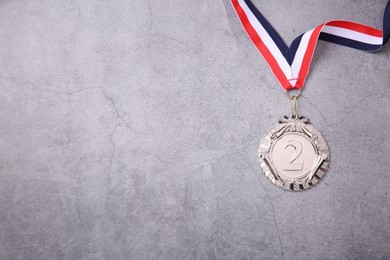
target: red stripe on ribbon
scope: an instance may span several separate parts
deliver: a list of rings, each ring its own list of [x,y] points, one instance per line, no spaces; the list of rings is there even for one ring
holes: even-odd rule
[[[284,72],[288,73],[289,72],[283,71],[276,59],[267,47],[262,40],[263,35],[258,35],[256,31],[247,16],[245,12],[240,4],[239,0],[231,0],[234,7],[244,28],[256,47],[263,56],[283,88],[287,91],[295,88],[299,90],[302,88],[305,82],[319,37],[321,32],[325,26],[332,26],[349,30],[353,32],[361,33],[367,36],[382,38],[384,34],[383,31],[366,25],[348,21],[338,20],[330,21],[321,25],[316,27],[311,34],[305,50],[300,49],[296,49],[301,55],[303,54],[302,62],[296,79],[287,78],[291,75],[285,75]],[[357,47],[353,45],[355,40],[349,37],[349,33],[345,32],[345,38],[346,38],[351,40],[349,45],[345,45],[347,46],[364,50],[366,48]],[[374,44],[370,43],[370,37],[367,42],[362,41],[363,44],[373,45],[376,49],[373,51],[378,51],[383,45]],[[389,1],[385,11],[385,19],[388,14],[389,16],[390,1]],[[264,19],[261,14],[256,17],[259,21],[259,22]],[[293,87],[290,80],[297,80]],[[387,26],[383,28],[389,28],[387,20]],[[366,51],[372,51],[368,47]],[[292,76],[296,75],[291,71]],[[262,25],[266,31],[268,33],[267,29]],[[335,35],[337,36],[344,37],[341,35]],[[383,40],[387,42],[387,38]],[[272,26],[266,25],[272,28]],[[343,45],[343,43],[338,43]],[[292,69],[291,64],[290,67]]]
[[[295,88],[300,90],[303,86],[309,70],[310,66],[318,40],[319,34],[320,34],[322,29],[325,25],[324,23],[316,28],[315,29],[312,33],[306,50],[298,76],[298,80],[295,86]]]
[[[251,24],[249,20],[244,11],[237,0],[232,0],[233,5],[237,13],[242,24],[252,41],[263,56],[266,60],[269,66],[277,78],[283,88],[287,91],[293,89],[293,87],[282,71],[279,65],[274,57],[270,52],[259,36],[256,31]]]
[[[342,28],[347,29],[365,34],[372,36],[379,37],[383,37],[383,34],[382,30],[381,30],[371,27],[361,24],[353,22],[344,21],[338,20],[334,20],[336,21],[331,21],[326,24],[326,25],[338,27]]]

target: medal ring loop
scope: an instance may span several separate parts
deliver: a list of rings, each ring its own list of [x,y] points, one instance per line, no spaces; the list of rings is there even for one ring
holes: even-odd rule
[[[285,92],[288,98],[292,100],[294,96],[296,98],[300,96],[301,92],[301,90],[295,89],[290,89],[292,90],[288,90]]]

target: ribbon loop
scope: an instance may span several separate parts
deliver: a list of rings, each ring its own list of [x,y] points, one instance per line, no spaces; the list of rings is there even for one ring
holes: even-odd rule
[[[296,38],[289,49],[278,33],[253,4],[250,0],[232,0],[232,3],[242,24],[252,41],[265,59],[281,85],[286,91],[294,89],[300,90],[304,85],[314,53],[318,39],[349,47],[369,52],[377,52],[390,40],[390,0],[386,5],[383,22],[383,31],[372,27],[350,21],[338,20],[330,21],[320,25]]]

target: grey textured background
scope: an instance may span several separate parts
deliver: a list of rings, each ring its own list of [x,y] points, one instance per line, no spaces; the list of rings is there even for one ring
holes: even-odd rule
[[[82,0],[0,0],[0,259],[335,259],[390,259],[390,211],[389,192],[390,182],[389,103],[390,71],[389,46],[377,54],[370,54],[323,42],[319,43],[303,96],[299,101],[299,113],[308,117],[326,138],[331,150],[331,164],[327,176],[313,189],[299,193],[284,192],[274,186],[262,175],[257,156],[258,143],[267,130],[283,115],[290,113],[290,103],[265,63],[246,35],[228,1],[156,0]],[[299,34],[329,19],[348,19],[380,28],[386,0],[355,1],[323,0],[285,1],[255,1],[288,43]]]

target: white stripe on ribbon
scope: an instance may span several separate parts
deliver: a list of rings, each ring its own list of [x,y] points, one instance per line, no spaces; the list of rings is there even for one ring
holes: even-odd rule
[[[280,69],[281,69],[288,79],[292,78],[292,74],[290,65],[289,64],[271,37],[258,20],[254,15],[246,4],[244,0],[238,0],[239,3],[241,7],[245,13],[252,26],[255,30],[263,42],[274,57],[277,62],[279,65]]]
[[[348,39],[355,42],[359,42],[371,45],[378,45],[378,51],[381,47],[383,42],[383,37],[373,36],[372,33],[376,33],[380,30],[364,25],[358,25],[363,27],[372,34],[360,32],[353,27],[358,24],[346,21],[330,21],[315,28],[305,33],[302,37],[296,52],[291,66],[267,31],[252,12],[244,0],[232,0],[233,3],[238,3],[253,28],[262,42],[274,58],[285,77],[285,78],[276,75],[283,88],[287,90],[291,87],[301,89],[307,75],[311,60],[313,56],[313,46],[309,46],[312,37],[316,37],[314,44],[316,45],[319,36],[319,32],[323,32],[332,35]],[[351,29],[347,29],[339,26],[326,25],[333,22],[342,22],[351,27]],[[301,74],[303,62],[307,61],[306,65]],[[302,77],[299,80],[299,86],[297,86],[297,82],[299,75]],[[267,61],[273,70],[271,63],[267,60]],[[310,49],[311,53],[305,54]],[[286,78],[290,82],[286,84]],[[247,31],[249,36],[251,37],[250,33]]]
[[[365,43],[370,44],[377,45],[381,45],[383,40],[383,38],[370,35],[359,32],[344,28],[334,26],[326,25],[322,30],[322,32],[326,33],[345,38]]]
[[[294,87],[296,83],[296,80],[297,79],[301,68],[304,56],[307,49],[308,44],[314,29],[312,29],[304,34],[302,37],[301,41],[297,50],[293,61],[291,66],[292,74],[293,75],[292,78],[295,79],[294,81],[291,81],[291,83]]]

